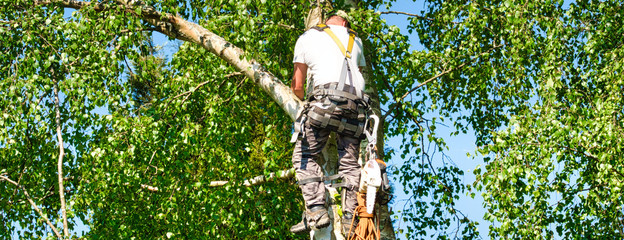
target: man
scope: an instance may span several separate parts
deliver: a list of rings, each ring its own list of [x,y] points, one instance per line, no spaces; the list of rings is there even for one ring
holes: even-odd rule
[[[368,99],[363,92],[364,88],[364,81],[359,71],[359,67],[365,66],[361,40],[349,28],[346,13],[341,10],[330,14],[325,25],[321,25],[309,30],[299,37],[295,46],[294,61],[294,72],[291,88],[299,99],[304,100],[304,84],[308,71],[310,75],[307,84],[308,103],[296,124],[296,130],[299,126],[301,131],[295,131],[297,138],[292,160],[306,205],[303,220],[291,228],[291,232],[298,233],[326,227],[330,224],[326,206],[323,172],[317,162],[331,132],[337,132],[337,146],[340,160],[338,170],[342,178],[342,184],[343,234],[347,235],[357,203],[356,194],[359,184],[361,167],[358,158],[360,145],[366,112],[368,108]]]

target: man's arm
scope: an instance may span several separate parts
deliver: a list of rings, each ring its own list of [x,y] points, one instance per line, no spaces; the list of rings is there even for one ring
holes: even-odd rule
[[[293,77],[291,85],[291,88],[293,92],[300,100],[304,100],[304,96],[305,94],[304,89],[304,85],[307,73],[308,66],[306,64],[302,63],[295,62],[294,65],[294,70]]]

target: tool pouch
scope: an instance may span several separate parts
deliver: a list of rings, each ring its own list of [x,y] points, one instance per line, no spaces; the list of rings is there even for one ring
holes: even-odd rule
[[[338,133],[355,137],[361,139],[365,137],[363,133],[365,116],[365,106],[362,106],[354,101],[340,96],[324,96],[319,98],[314,98],[310,103],[310,108],[308,111],[307,115],[310,126],[317,128],[329,129]]]

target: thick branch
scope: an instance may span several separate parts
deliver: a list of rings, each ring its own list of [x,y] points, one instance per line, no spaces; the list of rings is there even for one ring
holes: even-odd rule
[[[298,112],[302,106],[302,103],[282,81],[266,70],[255,60],[246,58],[243,50],[235,46],[221,37],[199,25],[188,21],[180,17],[167,13],[162,13],[140,1],[130,0],[114,0],[119,4],[126,7],[126,11],[130,14],[137,14],[136,8],[140,9],[138,17],[153,25],[157,31],[162,33],[170,37],[197,44],[224,60],[251,79],[279,104],[282,109],[294,120],[297,116]],[[65,7],[77,9],[90,5],[91,2],[71,0],[34,0],[34,3],[42,5],[46,4],[57,3]],[[95,6],[95,10],[103,10],[104,6],[101,3]]]
[[[64,194],[63,173],[63,158],[65,154],[64,150],[64,146],[62,134],[60,115],[60,109],[58,87],[58,81],[54,86],[54,91],[56,115],[56,123],[57,127],[56,129],[58,141],[59,150],[58,163],[58,175],[59,195],[62,214],[63,220],[63,230],[65,238],[69,237],[66,209],[66,203]]]
[[[254,60],[247,60],[244,56],[243,51],[219,36],[194,23],[188,22],[180,18],[171,16],[168,20],[168,22],[164,22],[156,19],[144,19],[160,28],[162,33],[166,35],[198,44],[223,59],[229,63],[239,71],[243,72],[248,78],[252,80],[268,94],[285,110],[294,121],[301,106],[301,102],[291,91],[287,86],[269,72],[264,70],[262,66]],[[170,23],[174,26],[170,32],[163,23]]]
[[[141,14],[139,17],[155,26],[159,32],[171,37],[197,44],[224,60],[251,79],[268,94],[285,110],[294,121],[299,110],[302,105],[300,100],[293,94],[291,90],[271,73],[267,71],[255,60],[245,58],[243,50],[235,46],[221,37],[199,25],[188,21],[172,14],[158,12],[153,7],[147,6],[138,1],[128,0],[117,0],[117,2],[125,6],[129,9],[141,8]]]
[[[62,5],[64,7],[79,9],[88,6],[92,4],[92,2],[83,1],[75,0],[35,0],[32,2],[36,5],[45,5],[57,3]],[[103,3],[95,3],[94,9],[98,11],[100,11],[104,9],[104,7]]]
[[[62,237],[56,228],[37,206],[33,201],[32,199],[26,190],[23,186],[5,176],[1,175],[0,176],[0,180],[3,180],[8,182],[14,185],[18,188],[22,190],[27,199],[31,205],[36,211],[45,221],[49,227],[50,227],[57,237],[57,238],[61,239]]]

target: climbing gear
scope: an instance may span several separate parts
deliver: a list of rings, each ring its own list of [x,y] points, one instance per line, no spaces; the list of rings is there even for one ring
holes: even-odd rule
[[[311,230],[315,230],[327,227],[330,223],[330,221],[327,210],[324,206],[317,206],[307,210],[302,213],[302,221],[291,227],[290,231],[294,233],[301,233],[306,232]]]
[[[372,214],[374,207],[376,196],[377,190],[381,185],[382,180],[381,177],[381,171],[378,163],[374,160],[369,160],[365,165],[362,170],[361,178],[360,183],[360,192],[366,193],[366,203],[367,213]]]
[[[391,200],[392,196],[390,193],[390,187],[386,168],[387,168],[386,164],[382,159],[378,158],[376,160],[379,165],[381,171],[381,175],[382,179],[381,186],[379,187],[379,191],[377,195],[377,199],[375,201],[379,203],[380,205],[384,205],[388,203]]]
[[[356,226],[354,230],[346,232],[347,240],[380,240],[379,220],[374,213],[374,206],[378,195],[386,194],[389,190],[389,184],[385,170],[386,164],[377,156],[376,141],[376,135],[379,124],[379,119],[376,115],[372,115],[366,122],[365,132],[368,142],[366,149],[366,163],[362,170],[359,191],[357,197],[358,206],[355,211],[359,219],[359,223],[352,220],[351,227]],[[380,188],[382,194],[377,194]]]
[[[315,182],[321,182],[330,181],[330,183],[325,185],[330,186],[335,188],[339,188],[339,187],[351,190],[355,190],[359,186],[355,186],[350,184],[345,181],[338,183],[331,183],[331,182],[344,179],[342,174],[334,174],[336,175],[317,177],[312,177],[299,180],[298,183],[300,186],[308,183]]]
[[[360,185],[360,192],[367,192],[367,185],[376,186],[375,191],[381,190],[379,196],[382,204],[386,204],[389,200],[390,187],[386,169],[386,163],[378,156],[376,144],[377,144],[377,139],[376,135],[378,128],[379,118],[375,115],[371,115],[366,123],[366,129],[365,134],[367,138],[368,142],[366,149],[366,164],[363,170]],[[373,122],[373,126],[371,131],[368,131],[372,119]],[[370,198],[367,193],[367,200]]]
[[[346,134],[358,138],[363,138],[364,122],[370,109],[370,99],[362,90],[345,83],[348,76],[351,79],[360,75],[351,73],[354,68],[356,72],[358,67],[353,67],[350,60],[356,33],[348,28],[349,36],[348,48],[346,48],[326,24],[320,24],[312,28],[326,33],[333,39],[345,58],[343,66],[338,83],[330,83],[314,87],[311,92],[309,92],[307,100],[296,120],[294,132],[291,138],[291,142],[295,142],[298,137],[303,137],[301,133],[305,122],[308,121],[311,126],[318,128],[327,128],[340,134]]]
[[[368,212],[367,208],[365,205],[365,198],[364,194],[357,193],[358,206],[355,211],[360,220],[356,224],[354,220],[356,218],[354,217],[351,224],[352,228],[355,226],[355,229],[350,232],[354,234],[349,234],[345,236],[347,240],[380,240],[380,231],[378,218],[373,214]]]
[[[355,40],[356,32],[350,29],[347,29],[349,36],[348,47],[349,48],[345,49],[343,44],[342,43],[335,34],[331,31],[330,27],[324,24],[320,24],[311,28],[319,31],[323,31],[329,35],[335,42],[336,44],[340,49],[343,55],[347,58],[351,58],[351,51],[353,47]]]
[[[368,121],[366,121],[366,129],[365,134],[369,143],[366,148],[367,153],[366,156],[367,160],[364,167],[362,169],[359,191],[362,193],[366,193],[366,207],[370,215],[373,211],[377,190],[382,184],[383,179],[382,178],[381,169],[377,161],[376,146],[376,135],[379,123],[379,119],[376,115],[372,115]],[[373,123],[372,131],[368,131],[370,127],[368,127],[371,122]]]
[[[362,139],[363,137],[364,123],[367,113],[367,106],[361,103],[335,96],[323,96],[315,95],[310,102],[310,107],[307,112],[307,116],[310,126],[325,129],[329,129],[338,133],[347,135]]]

